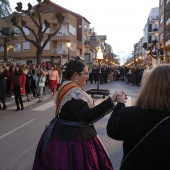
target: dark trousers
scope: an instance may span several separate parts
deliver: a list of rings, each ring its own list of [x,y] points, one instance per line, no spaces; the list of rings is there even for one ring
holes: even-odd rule
[[[23,102],[21,94],[20,87],[14,87],[15,103],[16,103],[17,109],[21,108],[19,106],[19,102],[21,106],[22,109],[23,107]]]
[[[2,105],[3,103],[3,108],[6,106],[5,101],[5,99],[1,99]],[[0,110],[1,108],[1,103],[0,105]]]

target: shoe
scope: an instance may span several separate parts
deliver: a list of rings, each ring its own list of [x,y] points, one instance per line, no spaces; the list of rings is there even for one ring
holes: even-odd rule
[[[43,101],[40,100],[36,103],[39,103]]]
[[[24,107],[21,107],[21,110],[24,110]]]
[[[16,111],[20,110],[20,108],[18,108],[14,111]]]
[[[34,97],[33,95],[32,99],[36,98]]]
[[[2,108],[0,103],[0,105],[0,111]]]
[[[27,101],[29,101],[31,100],[27,98]]]
[[[5,104],[3,107],[3,110],[5,110],[7,106]]]

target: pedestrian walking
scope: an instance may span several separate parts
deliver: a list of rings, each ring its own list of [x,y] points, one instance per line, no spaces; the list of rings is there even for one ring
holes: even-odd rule
[[[43,90],[45,86],[46,76],[42,73],[44,73],[43,69],[40,69],[38,72],[36,81],[37,91],[39,98],[38,104],[40,102],[42,102],[43,96]]]
[[[120,170],[166,170],[170,169],[170,163],[169,159],[170,151],[170,112],[170,65],[162,64],[157,66],[147,73],[147,76],[135,105],[130,107],[125,107],[126,98],[126,94],[124,92],[116,91],[114,95],[114,99],[117,103],[107,125],[107,132],[109,137],[116,140],[123,140],[123,152],[124,154]]]
[[[98,137],[95,129],[93,123],[100,119],[110,112],[113,108],[114,104],[111,98],[108,98],[100,104],[96,106],[93,105],[93,100],[81,87],[85,86],[88,78],[88,68],[84,63],[79,60],[71,60],[68,64],[63,74],[65,81],[58,91],[56,98],[56,115],[55,117],[42,135],[38,145],[33,166],[33,170],[58,170],[56,169],[65,170],[107,170],[112,170],[113,168],[109,158],[101,142]]]
[[[54,64],[53,66],[52,64],[50,69],[46,74],[46,75],[49,74],[49,88],[51,89],[52,95],[51,97],[53,98],[56,92],[57,86],[59,82],[59,76],[58,71],[55,69]]]
[[[9,73],[8,66],[6,72],[8,77],[12,77],[11,78],[12,81],[11,81],[13,92],[14,90],[15,101],[17,108],[15,111],[22,110],[24,109],[22,97],[22,95],[26,94],[25,93],[25,89],[26,77],[24,73],[23,72],[23,71],[19,65],[17,65],[15,69],[15,72],[11,73]],[[20,109],[19,102],[21,106],[21,107]]]
[[[30,101],[29,96],[31,89],[31,74],[30,67],[29,66],[25,66],[27,67],[22,71],[24,72],[26,77],[25,90],[26,95],[27,99],[27,101]]]

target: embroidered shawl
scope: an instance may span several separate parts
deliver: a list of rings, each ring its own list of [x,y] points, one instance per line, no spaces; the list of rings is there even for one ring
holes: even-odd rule
[[[87,102],[88,105],[91,109],[94,106],[93,101],[93,99],[82,89],[77,85],[71,81],[68,81],[64,83],[60,88],[56,96],[56,101],[55,99],[56,106],[56,110],[55,114],[59,117],[59,114],[63,105],[67,102],[71,100],[72,98],[76,99],[80,99],[86,102]]]

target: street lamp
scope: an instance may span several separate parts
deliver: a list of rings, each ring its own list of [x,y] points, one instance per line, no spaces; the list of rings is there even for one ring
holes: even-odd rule
[[[103,53],[101,52],[101,48],[98,48],[97,55],[97,61],[99,64],[99,69],[98,76],[97,89],[97,93],[99,90],[99,83],[101,76],[101,63],[103,59]]]
[[[100,47],[99,46],[97,53],[97,58],[96,56],[97,61],[99,64],[98,78],[97,85],[97,89],[91,89],[85,92],[87,92],[87,93],[92,95],[92,98],[94,94],[98,95],[102,95],[103,98],[106,98],[104,97],[109,95],[109,90],[102,90],[100,89],[99,91],[99,84],[101,76],[101,63],[103,59],[103,54]]]
[[[68,63],[70,59],[69,53],[69,50],[71,46],[71,43],[68,39],[67,43],[68,53]]]

